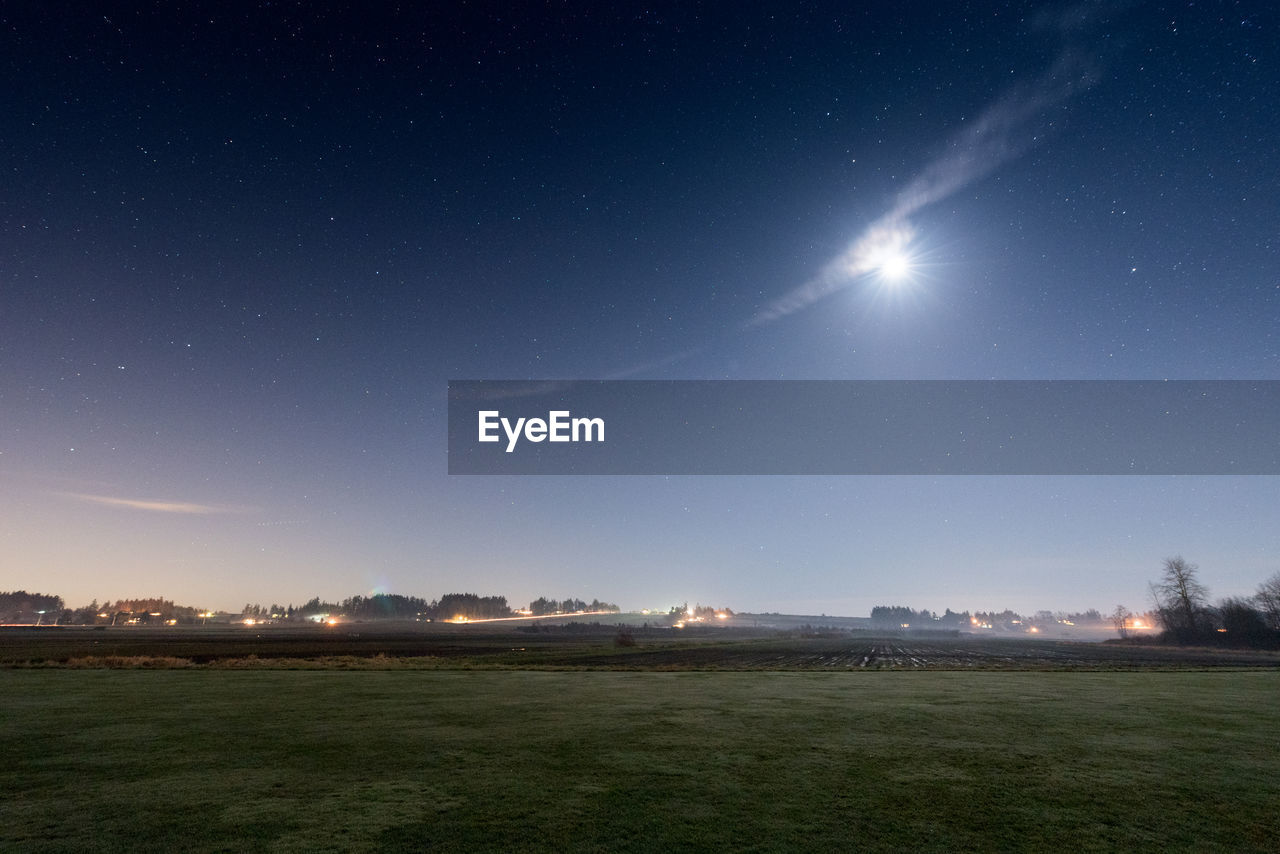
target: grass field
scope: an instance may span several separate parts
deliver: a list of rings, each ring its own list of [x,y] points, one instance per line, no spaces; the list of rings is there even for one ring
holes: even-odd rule
[[[33,670],[0,671],[0,851],[160,850],[933,851],[1117,851],[1275,851],[1280,834],[1280,672],[644,672],[184,670]]]

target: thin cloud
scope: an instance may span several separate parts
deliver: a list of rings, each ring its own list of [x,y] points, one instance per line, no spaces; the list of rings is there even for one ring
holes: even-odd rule
[[[941,155],[937,157],[900,193],[895,206],[886,219],[892,221],[900,220],[927,206],[946,198],[1024,153],[1040,137],[1035,131],[1036,120],[1050,108],[1091,87],[1097,78],[1091,63],[1076,51],[1064,51],[1047,71],[1029,85],[1015,86],[986,108],[975,121],[951,139]]]
[[[78,500],[113,507],[154,512],[188,515],[211,515],[244,512],[242,508],[182,502],[134,499],[112,496],[67,492],[57,494]]]
[[[875,269],[879,258],[888,248],[901,248],[907,246],[915,236],[915,230],[904,217],[890,214],[873,224],[841,255],[828,264],[819,275],[789,292],[760,311],[745,325],[748,329],[771,323],[798,311],[847,286],[850,281]]]

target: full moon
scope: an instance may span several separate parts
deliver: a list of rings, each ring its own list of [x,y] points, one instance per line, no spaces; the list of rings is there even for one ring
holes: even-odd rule
[[[877,271],[881,277],[890,282],[897,282],[906,278],[911,273],[911,262],[909,256],[899,250],[886,251],[878,261]]]

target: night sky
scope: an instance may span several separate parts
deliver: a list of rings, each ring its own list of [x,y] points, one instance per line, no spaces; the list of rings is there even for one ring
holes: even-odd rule
[[[108,597],[160,596],[212,609],[389,591],[432,598],[447,592],[607,599],[630,609],[699,602],[745,610],[864,615],[877,603],[937,609],[1146,609],[1148,584],[1172,554],[1197,563],[1213,597],[1247,594],[1280,567],[1280,485],[1274,477],[457,477],[446,475],[446,381],[458,379],[1280,379],[1280,14],[1270,2],[899,3],[469,4],[319,4],[302,3],[6,4],[0,23],[0,587],[61,594],[72,607]],[[846,261],[885,227],[902,237],[912,267],[898,283]]]

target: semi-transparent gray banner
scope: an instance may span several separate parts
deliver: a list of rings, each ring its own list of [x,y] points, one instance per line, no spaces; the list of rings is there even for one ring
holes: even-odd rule
[[[710,474],[1139,475],[1280,474],[1280,381],[537,381],[458,380],[449,382],[449,474]]]

